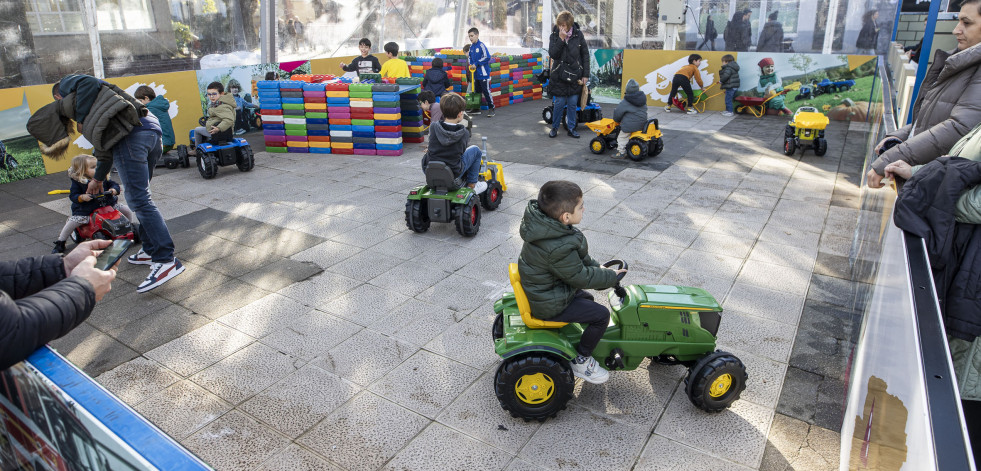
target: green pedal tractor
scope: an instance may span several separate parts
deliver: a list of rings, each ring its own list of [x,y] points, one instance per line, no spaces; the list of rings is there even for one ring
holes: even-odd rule
[[[730,406],[745,388],[748,377],[743,363],[734,355],[716,350],[716,336],[721,320],[722,308],[710,294],[699,288],[659,285],[619,285],[622,274],[610,296],[612,321],[593,353],[593,357],[603,362],[609,371],[637,369],[646,357],[659,364],[680,364],[689,367],[684,389],[694,406],[708,412],[719,412]],[[584,329],[579,324],[545,321],[534,318],[520,281],[517,263],[510,263],[509,274],[514,293],[507,293],[493,305],[497,315],[492,330],[496,353],[503,357],[495,378],[495,392],[503,408],[515,417],[543,421],[558,414],[572,397],[575,381],[569,362],[577,356],[576,347]],[[603,266],[627,269],[626,263],[613,259]]]
[[[426,185],[413,188],[408,195],[405,210],[405,220],[408,228],[417,233],[427,232],[432,222],[454,222],[459,233],[466,237],[473,237],[478,233],[481,219],[481,206],[487,210],[494,210],[499,207],[507,187],[503,176],[503,166],[499,163],[487,160],[487,137],[482,137],[481,164],[479,178],[487,183],[487,189],[478,195],[475,191],[464,184],[462,178],[454,175],[450,168],[441,162],[435,161],[429,163],[425,171]]]

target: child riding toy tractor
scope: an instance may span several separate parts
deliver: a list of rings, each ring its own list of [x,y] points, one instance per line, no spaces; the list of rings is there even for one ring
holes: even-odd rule
[[[218,166],[237,165],[240,171],[245,172],[254,169],[254,155],[250,145],[245,139],[231,137],[231,132],[213,136],[208,142],[198,144],[195,149],[197,167],[202,177],[206,179],[213,179],[217,174]],[[177,146],[178,159],[181,165],[185,167],[189,166],[188,146],[182,144]],[[189,132],[189,141],[194,145],[194,130]]]
[[[97,209],[89,215],[87,223],[72,231],[70,236],[72,241],[77,244],[90,239],[106,240],[127,239],[140,242],[138,232],[134,224],[130,220],[114,207],[106,204],[106,199],[115,196],[107,191],[93,196],[102,206]]]
[[[489,211],[499,208],[506,188],[501,163],[487,161],[487,138],[483,136],[483,144],[479,177],[487,183],[487,188],[479,195],[465,185],[460,177],[456,177],[448,166],[443,162],[431,161],[425,169],[426,185],[411,189],[406,203],[405,218],[408,228],[419,234],[428,231],[431,222],[447,222],[454,221],[458,232],[465,237],[474,237],[479,230],[481,215],[481,206]]]
[[[653,157],[657,155],[662,151],[664,146],[662,136],[657,119],[649,119],[643,130],[631,133],[627,146],[627,156],[634,161],[639,161],[648,156]],[[597,133],[597,136],[590,141],[590,150],[595,154],[602,154],[608,149],[615,149],[617,145],[617,139],[621,131],[618,123],[607,117],[598,121],[585,123],[588,128]]]
[[[806,148],[812,147],[816,156],[822,156],[826,155],[828,143],[824,136],[825,130],[829,123],[829,118],[813,107],[805,106],[798,109],[793,116],[793,120],[785,127],[784,152],[786,156],[793,156],[797,149],[800,149],[802,154]]]
[[[608,370],[635,370],[646,357],[659,364],[681,364],[688,367],[684,391],[695,406],[707,412],[719,412],[730,406],[745,388],[748,377],[743,363],[734,355],[716,350],[716,338],[721,320],[722,308],[710,294],[699,288],[656,285],[619,286],[624,273],[619,274],[617,283],[609,296],[612,308],[610,325],[594,350],[593,357],[604,362]],[[492,328],[495,351],[503,358],[495,377],[495,392],[503,408],[514,417],[542,421],[557,414],[572,397],[575,382],[570,363],[578,354],[576,348],[584,329],[580,324],[544,321],[534,318],[521,283],[517,263],[510,263],[509,278],[515,293],[507,293],[493,305],[497,315]],[[612,260],[603,266],[627,269],[627,264],[619,260]]]

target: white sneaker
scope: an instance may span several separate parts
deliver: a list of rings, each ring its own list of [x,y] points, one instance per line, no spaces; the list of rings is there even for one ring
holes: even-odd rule
[[[691,108],[689,108],[686,113],[689,115],[693,115],[698,113],[695,109]]]
[[[606,382],[609,377],[609,372],[604,368],[592,357],[588,357],[584,363],[576,363],[575,359],[570,362],[574,375],[588,382],[595,384],[601,384]]]
[[[153,263],[151,257],[141,248],[137,253],[128,257],[127,259],[130,264],[143,265],[150,265]]]
[[[722,111],[722,116],[726,117],[730,117],[733,116],[733,113],[728,111],[724,111],[723,113]]]
[[[670,105],[666,106],[665,106],[664,110],[666,111],[664,112],[671,112],[672,106]]]
[[[476,194],[480,194],[484,192],[487,188],[488,186],[486,182],[484,181],[478,181],[475,185],[473,189],[473,190]]]
[[[185,267],[175,258],[171,262],[165,263],[154,263],[148,276],[138,287],[137,292],[142,293],[153,289],[161,285],[170,279],[183,272]]]

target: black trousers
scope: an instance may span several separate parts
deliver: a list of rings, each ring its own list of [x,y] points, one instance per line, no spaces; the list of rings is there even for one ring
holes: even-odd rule
[[[962,406],[964,413],[966,425],[970,439],[975,462],[979,462],[979,458],[981,458],[981,401],[962,400]]]
[[[495,108],[493,100],[490,91],[490,79],[475,79],[475,91],[481,94],[488,107],[489,110],[493,110]]]
[[[706,44],[710,44],[711,46],[711,50],[715,52],[715,47],[714,42],[715,44],[715,39],[708,40],[706,37],[696,49],[702,49]]]
[[[673,78],[671,90],[668,97],[668,105],[673,107],[673,100],[676,95],[679,88],[683,89],[687,95],[688,99],[687,107],[691,107],[695,101],[694,95],[691,86],[691,82],[686,76],[679,74],[675,74]]]
[[[604,306],[595,302],[592,294],[578,289],[572,302],[560,313],[548,321],[581,323],[587,325],[583,333],[577,350],[583,357],[589,357],[608,327],[610,319],[609,310]]]

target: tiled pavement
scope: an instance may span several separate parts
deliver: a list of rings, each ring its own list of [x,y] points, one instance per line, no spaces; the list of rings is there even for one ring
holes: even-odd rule
[[[860,316],[849,250],[858,217],[858,187],[865,137],[862,125],[831,124],[829,155],[785,157],[779,152],[785,119],[651,113],[663,121],[667,149],[659,158],[636,163],[588,153],[585,139],[545,138],[538,103],[503,108],[495,118],[478,118],[475,136],[488,135],[491,156],[503,162],[509,189],[499,210],[484,213],[479,235],[462,239],[449,224],[434,224],[426,235],[407,231],[403,218],[406,191],[420,182],[420,145],[398,158],[257,154],[257,168],[248,174],[224,166],[215,180],[205,181],[193,169],[161,170],[153,181],[154,198],[168,220],[187,272],[148,294],[134,292],[147,267],[123,265],[110,293],[85,324],[52,345],[125,401],[217,469],[837,469],[845,367]],[[493,301],[508,287],[505,266],[516,259],[522,243],[516,232],[524,206],[543,182],[554,179],[572,179],[586,191],[586,214],[582,226],[596,259],[623,258],[631,264],[627,282],[683,284],[707,288],[726,308],[718,344],[743,359],[751,376],[748,389],[729,411],[710,415],[693,408],[683,391],[684,368],[646,365],[632,372],[615,372],[606,385],[579,384],[568,409],[546,423],[515,421],[500,408],[491,385],[498,362],[490,340]],[[61,174],[0,186],[0,257],[7,259],[47,253],[67,210],[67,199],[45,194],[68,183]]]

